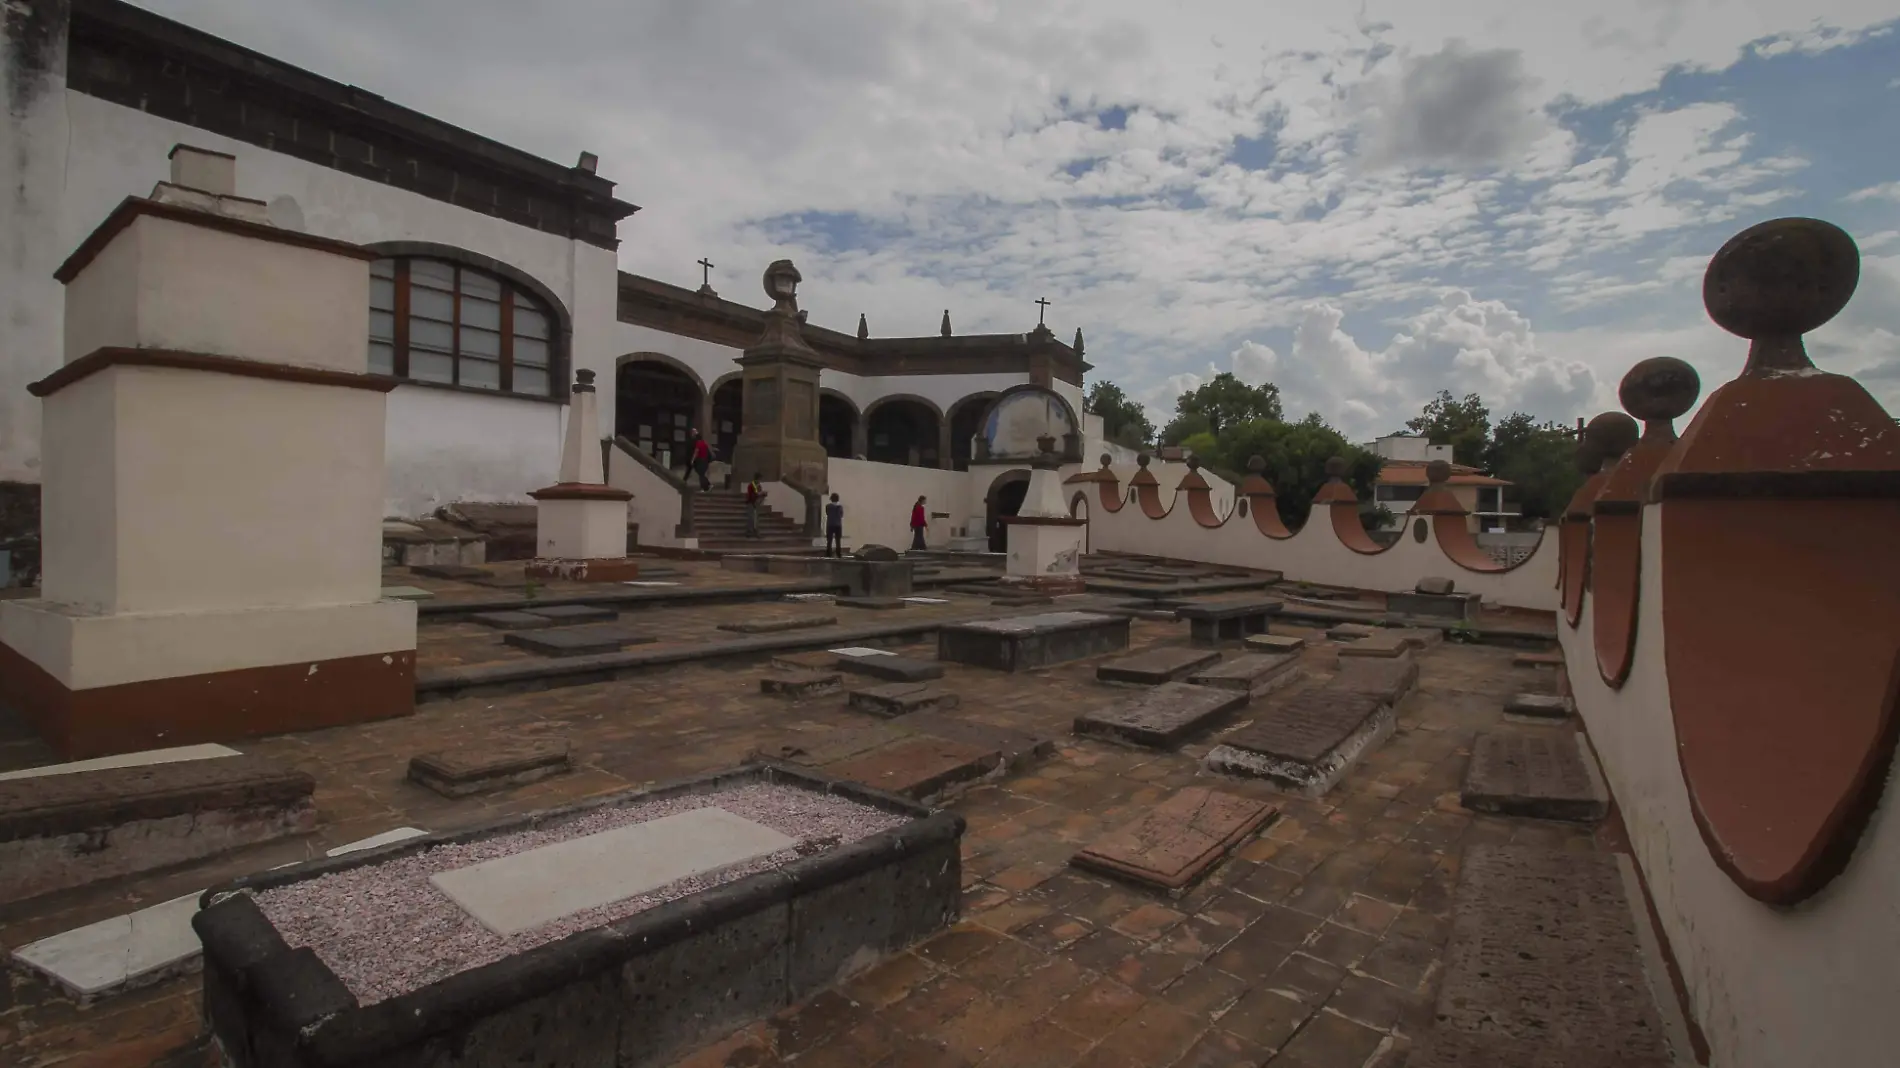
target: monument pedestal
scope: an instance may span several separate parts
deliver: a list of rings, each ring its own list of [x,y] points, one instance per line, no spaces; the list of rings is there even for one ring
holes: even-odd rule
[[[818,437],[820,384],[823,361],[804,339],[795,292],[801,276],[789,260],[780,260],[769,265],[764,276],[765,292],[776,303],[766,314],[763,333],[737,360],[743,370],[744,409],[742,430],[733,449],[732,472],[740,482],[757,475],[764,481],[786,481],[819,492],[827,486],[828,454]]]
[[[1007,540],[1006,570],[1001,582],[1006,585],[1047,594],[1083,593],[1084,585],[1079,566],[1084,544],[1086,520],[1063,517],[1020,516],[1004,517]]]
[[[599,440],[595,372],[580,369],[573,384],[558,484],[528,493],[537,503],[536,558],[527,565],[526,574],[529,579],[610,582],[628,581],[638,578],[638,563],[627,557],[629,492],[606,484],[600,449],[589,444]]]
[[[66,288],[66,366],[28,388],[43,401],[43,570],[40,600],[0,602],[0,699],[22,710],[65,760],[315,728],[408,714],[413,709],[416,605],[382,598],[381,528],[386,394],[396,381],[368,373],[369,251],[276,228],[237,211],[231,158],[180,146],[173,154],[173,182],[121,204],[56,273]]]

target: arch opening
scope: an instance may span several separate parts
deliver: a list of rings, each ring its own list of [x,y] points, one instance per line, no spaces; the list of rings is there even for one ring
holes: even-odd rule
[[[743,380],[736,375],[715,386],[711,399],[709,420],[711,424],[705,431],[716,459],[730,463],[743,423]]]
[[[881,403],[871,413],[868,420],[867,458],[873,461],[911,466],[937,467],[939,460],[939,416],[922,402],[900,398]]]
[[[649,357],[634,357],[623,360],[616,370],[614,434],[632,442],[670,470],[684,471],[690,463],[690,434],[699,411],[702,392],[699,382],[687,371],[667,361]]]
[[[1018,515],[1029,488],[1030,472],[1023,470],[1012,470],[1001,475],[992,483],[986,495],[986,527],[990,551],[1000,553],[1007,551],[1007,525],[1003,521],[1005,517]]]
[[[967,471],[973,458],[974,438],[982,432],[989,408],[998,395],[987,393],[966,397],[953,406],[949,414],[951,434],[951,457],[953,470]]]
[[[819,430],[820,442],[830,459],[848,459],[856,457],[854,445],[860,416],[854,405],[843,396],[830,392],[822,392],[819,401]]]

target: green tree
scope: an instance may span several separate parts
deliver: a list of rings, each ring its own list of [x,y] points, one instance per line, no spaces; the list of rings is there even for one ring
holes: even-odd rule
[[[1175,417],[1161,435],[1164,444],[1177,444],[1196,433],[1209,432],[1220,438],[1225,430],[1253,420],[1279,421],[1283,418],[1279,388],[1271,383],[1255,386],[1248,385],[1229,372],[1222,372],[1206,383],[1178,398]]]
[[[1461,400],[1455,400],[1449,390],[1441,390],[1434,399],[1426,404],[1420,416],[1407,422],[1407,429],[1428,438],[1434,444],[1452,445],[1454,463],[1475,467],[1483,465],[1490,434],[1489,410],[1478,394],[1468,394]]]
[[[1514,484],[1508,492],[1518,501],[1526,518],[1556,519],[1584,480],[1574,461],[1576,442],[1569,428],[1550,422],[1539,424],[1527,413],[1514,413],[1497,423],[1484,456],[1485,467],[1495,476]]]
[[[1361,501],[1369,500],[1382,463],[1376,455],[1351,443],[1314,413],[1297,423],[1285,423],[1276,419],[1256,418],[1230,427],[1201,460],[1218,474],[1236,483],[1247,474],[1248,459],[1257,454],[1267,463],[1263,474],[1275,488],[1277,508],[1284,523],[1295,529],[1306,521],[1315,495],[1328,480],[1325,470],[1328,459],[1337,456],[1347,460],[1346,480]]]
[[[1155,436],[1155,427],[1141,404],[1128,397],[1118,385],[1108,381],[1101,381],[1094,384],[1085,395],[1085,406],[1088,411],[1103,418],[1103,434],[1106,440],[1131,448],[1140,449],[1151,444]]]

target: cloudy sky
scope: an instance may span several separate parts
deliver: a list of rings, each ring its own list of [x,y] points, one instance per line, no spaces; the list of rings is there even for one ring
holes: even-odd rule
[[[136,0],[144,6],[565,164],[587,149],[641,212],[622,226],[622,268],[691,287],[708,255],[722,295],[762,306],[758,275],[772,258],[794,258],[812,321],[849,332],[863,311],[875,335],[933,335],[945,307],[959,333],[1028,330],[1045,296],[1051,324],[1065,339],[1080,325],[1095,369],[1164,415],[1178,392],[1221,370],[1280,385],[1293,416],[1313,409],[1356,438],[1394,430],[1440,387],[1481,393],[1499,415],[1514,409],[1568,422],[1614,405],[1615,383],[1633,361],[1666,353],[1690,360],[1709,387],[1735,374],[1747,345],[1709,324],[1698,297],[1706,258],[1739,228],[1780,215],[1819,215],[1854,233],[1865,256],[1859,297],[1809,344],[1824,368],[1851,374],[1900,412],[1900,31],[1893,0],[1607,0],[1575,6],[1505,0],[1371,1],[1113,0],[542,0]]]

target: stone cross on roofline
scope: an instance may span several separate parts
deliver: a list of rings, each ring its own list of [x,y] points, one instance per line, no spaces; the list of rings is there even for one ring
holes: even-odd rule
[[[1052,303],[1045,298],[1040,298],[1035,302],[1039,307],[1039,311],[1038,326],[1045,326],[1044,317],[1046,313],[1046,308]]]

